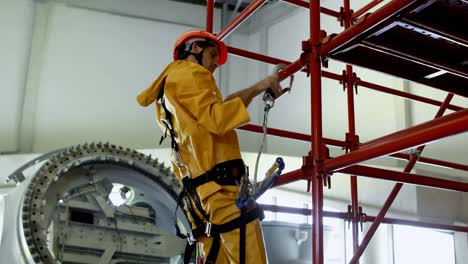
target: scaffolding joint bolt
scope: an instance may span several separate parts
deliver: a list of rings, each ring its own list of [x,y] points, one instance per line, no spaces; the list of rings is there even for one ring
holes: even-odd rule
[[[345,20],[346,18],[346,14],[344,8],[345,7],[340,7],[339,17],[338,15],[337,19],[340,23],[340,27],[343,27],[344,25]]]
[[[421,152],[420,150],[416,148],[417,149],[412,149],[408,151],[408,154],[411,156],[415,156],[419,159],[420,158],[422,153]]]
[[[331,177],[330,177],[332,174],[325,172],[323,172],[324,178],[323,176],[323,181],[324,187],[328,187],[328,189],[331,189]]]
[[[354,24],[353,17],[354,12],[351,8],[347,13],[344,7],[340,7],[339,17],[338,15],[337,20],[338,21],[340,22],[340,26],[343,27],[345,26],[345,22],[348,21],[350,25]]]
[[[350,227],[350,225],[353,220],[353,218],[352,205],[348,205],[347,208],[347,217],[346,221],[348,221],[348,230]]]
[[[311,46],[310,40],[305,40],[307,41],[302,41],[302,51],[307,52],[305,53],[310,52],[311,52],[312,49]]]
[[[347,74],[346,70],[343,70],[342,73],[342,79],[339,81],[340,85],[341,83],[343,87],[343,91],[347,90],[346,89],[346,86],[348,81]]]
[[[357,74],[354,72],[353,73],[353,83],[355,90],[357,96],[358,92],[358,86],[360,83],[361,80],[358,76],[357,78]]]
[[[359,136],[357,135],[351,135],[348,131],[345,136],[345,146],[342,148],[344,149],[346,153],[348,153],[359,148]]]
[[[362,233],[363,229],[363,222],[365,222],[367,216],[364,212],[363,214],[363,210],[361,206],[359,206],[358,209],[359,214],[358,214],[361,230]]]

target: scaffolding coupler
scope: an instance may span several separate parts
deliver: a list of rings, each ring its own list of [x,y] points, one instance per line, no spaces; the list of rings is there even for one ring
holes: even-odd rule
[[[347,19],[350,23],[350,25],[353,25],[355,21],[354,20],[353,18],[354,12],[353,10],[349,10],[349,12],[346,12],[344,7],[340,7],[340,10],[339,15],[337,18],[337,19],[340,23],[340,26],[343,27],[345,26],[345,22]]]
[[[359,136],[357,135],[352,135],[348,132],[345,137],[345,146],[341,149],[345,150],[345,153],[349,153],[351,151],[355,150],[359,148]]]
[[[358,85],[359,85],[361,80],[354,71],[351,76],[348,77],[348,74],[346,70],[343,70],[342,73],[342,78],[339,82],[343,87],[343,91],[345,91],[348,85],[349,77],[351,80],[351,85],[355,87],[354,88],[357,95],[358,93]]]

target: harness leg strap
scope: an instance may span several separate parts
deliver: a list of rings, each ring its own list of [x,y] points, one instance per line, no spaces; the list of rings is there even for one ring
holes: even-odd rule
[[[193,253],[196,246],[196,242],[195,242],[191,244],[187,243],[186,246],[184,254],[184,264],[189,264]]]
[[[241,210],[241,215],[242,223],[240,227],[240,238],[239,243],[240,243],[239,247],[240,253],[239,251],[240,259],[240,264],[245,264],[245,259],[246,241],[246,227],[245,210]]]
[[[215,264],[220,248],[220,238],[219,234],[213,237],[213,241],[209,252],[205,262],[205,264]]]

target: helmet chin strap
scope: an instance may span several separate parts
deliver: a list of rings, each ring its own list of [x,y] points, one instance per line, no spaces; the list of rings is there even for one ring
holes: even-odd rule
[[[197,54],[192,52],[189,52],[190,54],[194,56],[198,63],[202,66],[203,66],[202,61],[202,60],[204,49],[202,51]]]
[[[190,51],[191,50],[194,43],[196,43],[196,41],[194,42],[190,45],[188,53],[194,56],[198,63],[202,66],[203,66],[202,61],[203,53],[205,49],[206,48],[202,48],[202,50],[197,54]]]

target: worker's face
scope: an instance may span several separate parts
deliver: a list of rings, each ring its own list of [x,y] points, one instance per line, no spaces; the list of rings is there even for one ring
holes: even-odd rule
[[[218,66],[219,52],[217,47],[215,46],[208,46],[203,48],[198,45],[199,44],[195,42],[192,48],[194,49],[191,51],[197,54],[202,53],[202,66],[209,70],[212,74],[215,71]]]
[[[218,58],[219,60],[218,48],[214,46],[209,46],[204,49],[202,59],[202,66],[209,70],[212,74],[215,71],[218,66]]]

